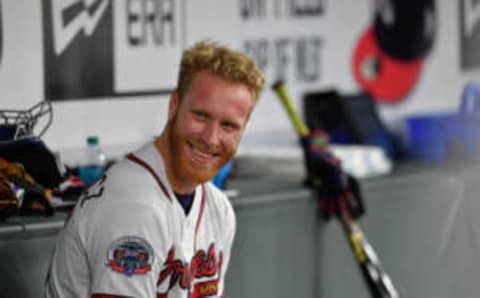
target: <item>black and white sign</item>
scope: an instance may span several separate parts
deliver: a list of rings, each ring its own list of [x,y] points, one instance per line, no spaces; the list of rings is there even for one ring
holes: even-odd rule
[[[174,87],[178,63],[183,45],[181,11],[182,13],[181,1],[169,0],[97,0],[79,1],[47,0],[42,2],[43,10],[45,78],[45,97],[52,100],[62,100],[163,93],[167,92]]]
[[[244,29],[244,49],[247,54],[253,57],[261,68],[271,80],[281,79],[299,83],[311,83],[318,82],[321,78],[321,56],[323,43],[322,38],[314,27],[317,21],[325,15],[325,5],[324,0],[310,0],[306,1],[294,0],[289,1],[253,0],[239,0],[239,7]],[[279,34],[272,34],[275,30]],[[306,26],[308,24],[314,26]]]

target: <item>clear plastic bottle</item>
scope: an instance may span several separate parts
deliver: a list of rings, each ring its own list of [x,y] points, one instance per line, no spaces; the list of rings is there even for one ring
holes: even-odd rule
[[[86,185],[90,185],[94,183],[97,179],[101,177],[105,170],[106,164],[106,156],[101,147],[99,143],[99,138],[96,136],[88,136],[87,139],[87,144],[83,163],[79,167],[79,174],[80,178]]]

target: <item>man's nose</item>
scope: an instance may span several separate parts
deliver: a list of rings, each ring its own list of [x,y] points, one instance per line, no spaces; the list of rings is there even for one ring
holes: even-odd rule
[[[216,123],[212,122],[208,124],[210,125],[205,125],[202,131],[202,140],[209,146],[215,146],[219,145],[220,141],[220,133],[221,135],[220,126]]]

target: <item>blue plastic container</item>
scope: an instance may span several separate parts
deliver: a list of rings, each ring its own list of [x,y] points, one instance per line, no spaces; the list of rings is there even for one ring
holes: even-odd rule
[[[410,156],[417,160],[432,162],[441,162],[447,159],[480,160],[480,114],[463,114],[459,113],[451,114],[435,114],[410,117],[406,120],[407,126],[407,135],[408,149]]]
[[[408,149],[410,156],[417,160],[425,161],[438,162],[443,161],[446,156],[446,146],[447,142],[445,134],[446,134],[445,123],[447,118],[452,115],[446,114],[439,114],[437,115],[426,115],[410,117],[406,120],[407,126],[407,137]]]
[[[480,113],[476,113],[467,115],[464,120],[465,124],[464,143],[465,148],[464,149],[465,157],[470,160],[480,161]]]

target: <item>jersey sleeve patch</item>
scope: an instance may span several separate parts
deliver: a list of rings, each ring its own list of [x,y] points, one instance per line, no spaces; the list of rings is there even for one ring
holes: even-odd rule
[[[143,238],[136,236],[126,236],[115,240],[109,247],[107,255],[108,263],[107,261],[107,266],[117,272],[130,276],[137,274],[141,275],[146,273],[151,270],[154,259],[154,256],[152,246]]]

